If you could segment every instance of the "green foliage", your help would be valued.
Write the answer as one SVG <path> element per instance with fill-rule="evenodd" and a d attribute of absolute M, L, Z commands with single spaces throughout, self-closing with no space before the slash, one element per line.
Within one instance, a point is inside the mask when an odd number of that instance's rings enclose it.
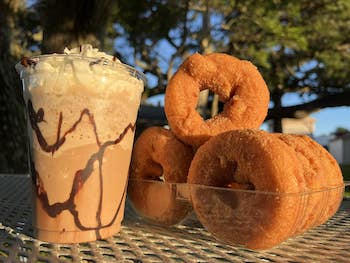
<path fill-rule="evenodd" d="M 284 91 L 305 91 L 306 86 L 310 94 L 339 92 L 333 88 L 342 89 L 348 85 L 349 66 L 349 50 L 340 51 L 342 45 L 349 42 L 347 37 L 349 32 L 350 11 L 349 4 L 339 0 L 335 5 L 333 1 L 317 1 L 317 5 L 311 1 L 263 1 L 263 3 L 246 7 L 238 6 L 236 11 L 239 15 L 233 18 L 229 31 L 231 35 L 230 42 L 231 46 L 229 50 L 231 54 L 237 54 L 241 57 L 250 59 L 260 67 L 271 90 L 278 88 Z M 253 44 L 255 49 L 250 48 Z M 239 34 L 235 34 L 238 29 Z M 311 66 L 311 62 L 316 65 Z"/>
<path fill-rule="evenodd" d="M 148 93 L 152 96 L 165 91 L 159 87 L 166 85 L 167 79 L 176 69 L 181 61 L 187 56 L 195 51 L 208 52 L 216 51 L 229 53 L 240 58 L 250 60 L 258 66 L 272 91 L 278 89 L 281 94 L 285 92 L 298 92 L 302 94 L 314 94 L 322 96 L 339 92 L 349 87 L 348 77 L 350 73 L 350 42 L 348 38 L 350 34 L 350 2 L 345 0 L 331 1 L 327 0 L 313 1 L 302 0 L 296 1 L 269 0 L 265 1 L 209 1 L 206 7 L 206 1 L 181 1 L 179 5 L 173 1 L 160 1 L 150 0 L 141 2 L 135 1 L 119 1 L 119 10 L 116 21 L 124 28 L 130 45 L 134 47 L 134 62 L 158 79 L 158 92 Z M 170 54 L 166 56 L 162 50 L 165 46 Z M 209 13 L 209 23 L 204 20 Z"/>
<path fill-rule="evenodd" d="M 121 24 L 132 40 L 136 41 L 140 39 L 157 39 L 166 37 L 170 29 L 177 25 L 180 17 L 184 15 L 181 1 L 141 1 L 119 0 L 116 16 L 116 21 Z M 134 44 L 140 44 L 139 42 Z"/>
<path fill-rule="evenodd" d="M 337 135 L 341 135 L 345 134 L 350 133 L 350 131 L 347 129 L 343 127 L 337 127 L 333 133 L 333 134 Z"/>

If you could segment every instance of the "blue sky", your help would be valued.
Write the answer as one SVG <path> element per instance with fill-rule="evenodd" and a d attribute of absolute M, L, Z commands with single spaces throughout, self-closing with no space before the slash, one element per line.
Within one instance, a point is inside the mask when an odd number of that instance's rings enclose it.
<path fill-rule="evenodd" d="M 317 120 L 316 123 L 316 127 L 314 135 L 317 136 L 325 134 L 329 134 L 329 133 L 334 131 L 337 127 L 342 127 L 346 128 L 350 131 L 350 107 L 339 107 L 335 108 L 327 108 L 320 111 L 311 115 L 311 117 L 315 118 Z"/>

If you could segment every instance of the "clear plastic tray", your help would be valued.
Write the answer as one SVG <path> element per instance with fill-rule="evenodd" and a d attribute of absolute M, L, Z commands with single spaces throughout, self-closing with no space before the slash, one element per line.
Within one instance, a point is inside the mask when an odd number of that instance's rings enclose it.
<path fill-rule="evenodd" d="M 216 238 L 220 241 L 233 246 L 241 246 L 251 249 L 267 249 L 275 246 L 289 238 L 302 233 L 314 227 L 324 223 L 337 211 L 341 203 L 345 187 L 350 185 L 350 182 L 346 182 L 342 185 L 321 190 L 296 193 L 285 193 L 265 192 L 253 190 L 240 190 L 182 183 L 169 183 L 161 181 L 129 179 L 128 196 L 135 211 L 145 220 L 152 223 L 168 226 L 180 224 L 193 210 L 202 225 Z"/>

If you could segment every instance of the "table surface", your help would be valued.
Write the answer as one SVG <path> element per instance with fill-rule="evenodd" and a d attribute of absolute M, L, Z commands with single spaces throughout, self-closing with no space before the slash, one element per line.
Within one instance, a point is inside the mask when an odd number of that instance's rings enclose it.
<path fill-rule="evenodd" d="M 142 221 L 133 211 L 127 201 L 126 212 L 121 232 L 108 239 L 93 242 L 70 245 L 46 243 L 32 238 L 33 229 L 31 225 L 30 184 L 29 177 L 24 175 L 0 175 L 0 262 L 120 262 L 234 262 L 350 262 L 350 201 L 344 200 L 338 212 L 328 222 L 301 235 L 291 239 L 270 250 L 262 251 L 253 251 L 242 248 L 229 246 L 217 241 L 195 220 L 194 216 L 180 225 L 168 228 L 151 225 Z"/>

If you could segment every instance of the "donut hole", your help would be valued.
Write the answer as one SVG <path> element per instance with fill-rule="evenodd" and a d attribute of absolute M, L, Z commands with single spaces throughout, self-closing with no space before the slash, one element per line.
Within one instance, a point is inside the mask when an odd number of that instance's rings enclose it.
<path fill-rule="evenodd" d="M 220 97 L 219 95 L 214 92 L 210 90 L 209 92 L 208 103 L 208 108 L 213 110 L 215 108 L 217 109 L 213 112 L 212 110 L 210 116 L 212 117 L 216 116 L 222 113 L 224 109 L 224 105 L 226 101 L 224 101 L 220 100 Z M 218 96 L 219 96 L 219 98 L 216 98 L 215 95 Z M 213 105 L 216 104 L 217 102 L 217 105 Z"/>
<path fill-rule="evenodd" d="M 209 92 L 207 102 L 204 108 L 200 107 L 199 102 L 200 104 L 200 96 L 198 96 L 198 100 L 196 108 L 196 111 L 200 114 L 203 119 L 204 120 L 208 120 L 215 116 L 219 115 L 223 112 L 224 108 L 225 101 L 220 100 L 220 96 L 216 93 L 214 92 L 208 87 L 201 91 L 200 93 Z M 218 99 L 215 95 L 219 96 L 219 98 Z M 217 105 L 213 105 L 216 104 L 217 102 Z"/>
<path fill-rule="evenodd" d="M 211 113 L 209 105 L 209 102 L 210 94 L 208 94 L 208 99 L 205 106 L 201 105 L 200 104 L 203 95 L 204 97 L 205 95 L 205 93 L 210 92 L 207 88 L 201 91 L 197 99 L 196 110 L 204 120 L 210 119 L 211 117 Z"/>
<path fill-rule="evenodd" d="M 228 188 L 232 188 L 229 186 L 237 183 L 235 179 L 235 177 L 238 167 L 238 163 L 234 160 L 229 160 L 224 156 L 218 156 L 217 163 L 216 172 L 217 176 L 212 177 L 217 180 L 215 186 Z"/>
<path fill-rule="evenodd" d="M 144 179 L 158 181 L 164 181 L 163 170 L 162 166 L 159 163 L 153 162 L 151 166 L 150 164 L 147 171 L 145 171 Z"/>
<path fill-rule="evenodd" d="M 251 183 L 246 181 L 242 178 L 238 176 L 238 162 L 234 160 L 229 160 L 224 156 L 219 156 L 218 159 L 219 164 L 218 173 L 220 179 L 221 177 L 221 181 L 218 186 L 234 189 L 249 190 L 255 190 L 255 186 Z"/>

